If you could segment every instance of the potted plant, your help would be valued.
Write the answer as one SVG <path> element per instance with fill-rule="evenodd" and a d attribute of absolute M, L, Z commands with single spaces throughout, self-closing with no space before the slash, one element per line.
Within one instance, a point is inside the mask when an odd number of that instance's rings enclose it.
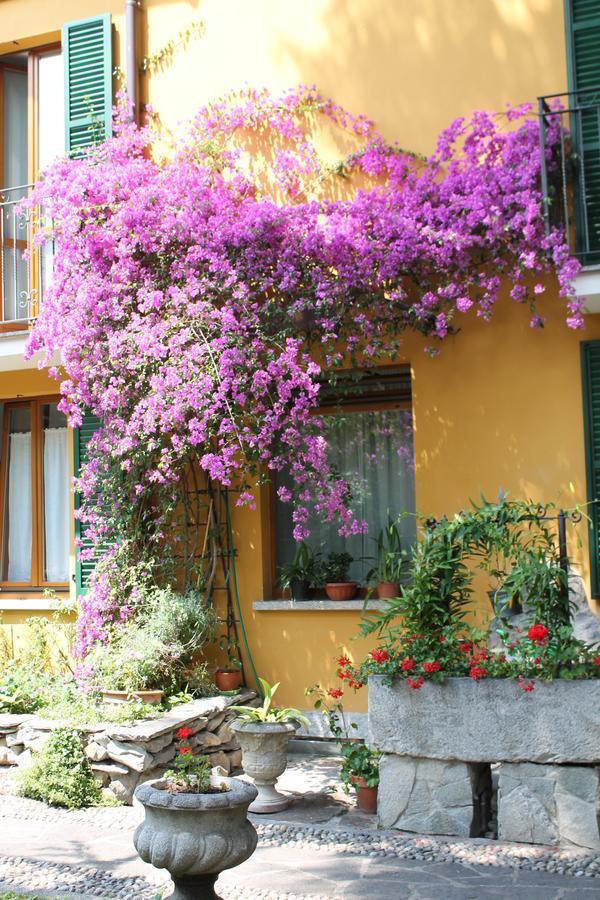
<path fill-rule="evenodd" d="M 251 812 L 260 813 L 276 812 L 285 808 L 289 805 L 291 799 L 277 792 L 275 785 L 277 779 L 285 770 L 287 763 L 288 742 L 299 725 L 309 726 L 308 721 L 297 708 L 272 708 L 272 699 L 280 683 L 271 686 L 263 679 L 259 678 L 264 698 L 263 705 L 258 707 L 242 706 L 231 706 L 230 710 L 239 715 L 230 726 L 238 738 L 242 752 L 242 764 L 245 772 L 253 778 L 258 790 L 258 795 L 249 808 Z"/>
<path fill-rule="evenodd" d="M 240 649 L 238 641 L 226 635 L 222 635 L 218 642 L 218 647 L 227 653 L 228 658 L 228 662 L 227 666 L 217 668 L 214 675 L 215 684 L 218 690 L 225 693 L 231 693 L 235 691 L 240 687 L 242 680 L 242 662 L 239 656 Z"/>
<path fill-rule="evenodd" d="M 310 548 L 304 541 L 299 541 L 292 562 L 280 567 L 280 583 L 283 588 L 291 590 L 292 599 L 296 601 L 308 600 L 310 596 L 310 589 L 317 573 L 317 562 L 319 554 L 314 554 Z"/>
<path fill-rule="evenodd" d="M 378 599 L 386 599 L 397 597 L 400 590 L 401 573 L 405 562 L 405 556 L 402 549 L 400 534 L 395 522 L 388 515 L 388 522 L 380 531 L 375 541 L 376 545 L 376 551 L 375 564 L 367 574 L 367 581 L 375 583 L 375 588 Z"/>
<path fill-rule="evenodd" d="M 324 690 L 318 684 L 305 690 L 307 696 L 317 695 L 313 706 L 325 716 L 330 733 L 339 741 L 342 758 L 342 765 L 340 773 L 344 791 L 348 794 L 351 786 L 356 790 L 357 805 L 362 811 L 373 814 L 377 812 L 377 796 L 379 780 L 379 761 L 381 754 L 379 750 L 368 747 L 360 737 L 351 737 L 350 730 L 358 727 L 355 722 L 348 723 L 341 698 L 345 692 L 340 688 Z M 351 662 L 347 657 L 341 656 L 338 661 L 339 665 L 347 666 Z"/>
<path fill-rule="evenodd" d="M 343 760 L 341 774 L 344 789 L 347 793 L 350 785 L 355 788 L 358 808 L 367 813 L 373 814 L 377 813 L 377 797 L 379 781 L 379 766 L 380 752 L 370 748 L 364 743 L 358 741 L 342 743 L 341 751 Z"/>
<path fill-rule="evenodd" d="M 327 558 L 324 571 L 325 589 L 327 595 L 329 599 L 338 601 L 351 600 L 355 595 L 358 587 L 357 582 L 349 580 L 348 574 L 350 566 L 354 560 L 352 556 L 344 551 L 342 552 L 330 552 Z"/>
<path fill-rule="evenodd" d="M 257 833 L 247 818 L 248 807 L 258 793 L 254 786 L 234 778 L 212 777 L 208 759 L 203 756 L 195 756 L 189 742 L 193 730 L 184 726 L 177 733 L 179 746 L 174 768 L 166 772 L 164 778 L 147 782 L 136 789 L 135 796 L 144 808 L 145 818 L 135 831 L 134 845 L 142 860 L 170 872 L 175 888 L 172 898 L 215 897 L 214 884 L 220 872 L 240 864 L 250 857 L 257 845 Z"/>
<path fill-rule="evenodd" d="M 165 646 L 161 640 L 140 627 L 131 625 L 126 634 L 125 628 L 106 645 L 98 645 L 86 658 L 86 663 L 93 675 L 93 681 L 104 702 L 113 704 L 126 703 L 133 699 L 140 700 L 148 704 L 159 705 L 162 700 L 163 692 L 161 685 L 167 677 L 168 658 L 165 653 Z"/>

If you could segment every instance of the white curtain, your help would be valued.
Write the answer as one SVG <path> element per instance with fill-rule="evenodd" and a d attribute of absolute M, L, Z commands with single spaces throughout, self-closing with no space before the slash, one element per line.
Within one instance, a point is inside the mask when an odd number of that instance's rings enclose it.
<path fill-rule="evenodd" d="M 402 511 L 415 512 L 415 496 L 412 415 L 409 410 L 383 410 L 379 411 L 352 412 L 326 417 L 325 428 L 330 449 L 330 458 L 339 474 L 349 483 L 353 497 L 351 506 L 357 518 L 366 520 L 369 527 L 368 534 L 343 538 L 338 535 L 339 522 L 326 523 L 322 517 L 312 516 L 308 524 L 312 534 L 307 543 L 315 550 L 320 549 L 325 557 L 329 551 L 348 551 L 355 560 L 350 570 L 350 577 L 364 584 L 366 574 L 372 566 L 376 548 L 373 539 L 387 522 L 388 512 L 393 519 Z M 278 564 L 290 562 L 296 548 L 292 533 L 291 506 L 277 501 L 276 514 L 276 551 Z M 404 550 L 409 550 L 415 542 L 416 532 L 414 516 L 403 520 L 398 526 Z M 278 476 L 277 485 L 291 486 L 289 478 Z"/>
<path fill-rule="evenodd" d="M 45 573 L 45 580 L 52 582 L 66 582 L 68 578 L 69 518 L 67 428 L 44 429 L 43 474 Z"/>
<path fill-rule="evenodd" d="M 27 90 L 27 72 L 7 69 L 3 74 L 3 182 L 0 187 L 4 189 L 20 187 L 28 183 L 27 111 L 28 107 Z M 23 217 L 15 214 L 15 204 L 27 192 L 11 190 L 5 195 L 11 204 L 4 208 L 4 236 L 2 277 L 3 319 L 9 321 L 26 319 L 29 315 L 28 302 L 23 295 L 27 290 L 27 264 L 23 257 L 23 249 L 14 242 L 27 239 L 27 231 L 23 224 Z"/>
<path fill-rule="evenodd" d="M 32 530 L 31 457 L 31 433 L 11 433 L 9 441 L 8 504 L 8 563 L 7 580 L 17 582 L 29 582 L 31 574 Z"/>

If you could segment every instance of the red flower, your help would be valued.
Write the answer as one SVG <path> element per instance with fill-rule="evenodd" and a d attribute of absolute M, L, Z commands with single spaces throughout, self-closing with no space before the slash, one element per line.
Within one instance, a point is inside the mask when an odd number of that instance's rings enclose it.
<path fill-rule="evenodd" d="M 440 662 L 436 660 L 429 662 L 425 662 L 423 665 L 423 671 L 426 673 L 433 673 L 439 671 L 441 667 Z"/>
<path fill-rule="evenodd" d="M 503 653 L 501 653 L 497 658 L 499 662 L 503 663 L 506 662 L 506 655 Z"/>
<path fill-rule="evenodd" d="M 362 688 L 363 684 L 362 682 L 353 680 L 354 679 L 349 679 L 348 686 L 357 690 L 361 688 Z"/>
<path fill-rule="evenodd" d="M 465 654 L 470 652 L 472 645 L 468 642 L 460 642 L 459 645 L 459 650 L 460 652 Z"/>
<path fill-rule="evenodd" d="M 383 649 L 373 649 L 370 654 L 374 662 L 381 664 L 389 660 L 389 654 L 387 650 Z"/>
<path fill-rule="evenodd" d="M 544 626 L 540 624 L 535 624 L 528 629 L 528 638 L 538 646 L 541 646 L 547 643 L 549 634 L 548 629 Z"/>
<path fill-rule="evenodd" d="M 189 746 L 184 746 L 179 748 L 179 755 L 193 754 L 192 753 L 192 748 Z"/>
<path fill-rule="evenodd" d="M 477 681 L 487 676 L 487 672 L 485 668 L 481 666 L 471 666 L 469 674 L 473 680 Z"/>
<path fill-rule="evenodd" d="M 179 729 L 176 733 L 177 740 L 186 740 L 193 735 L 193 729 L 185 726 Z"/>
<path fill-rule="evenodd" d="M 342 697 L 344 692 L 340 689 L 335 688 L 331 688 L 327 690 L 327 695 L 335 699 L 338 699 Z"/>
<path fill-rule="evenodd" d="M 351 665 L 351 661 L 347 656 L 343 655 L 341 655 L 338 659 L 338 667 L 343 668 L 344 668 Z"/>
<path fill-rule="evenodd" d="M 338 669 L 337 675 L 342 681 L 350 678 L 350 672 L 346 670 L 340 669 Z"/>
<path fill-rule="evenodd" d="M 415 662 L 412 657 L 408 657 L 403 659 L 401 663 L 401 669 L 404 671 L 412 671 L 415 667 Z"/>
<path fill-rule="evenodd" d="M 534 684 L 532 680 L 526 679 L 523 675 L 519 674 L 518 677 L 518 684 L 520 689 L 524 692 L 530 692 L 534 691 Z"/>
<path fill-rule="evenodd" d="M 424 678 L 420 675 L 416 678 L 407 678 L 406 681 L 407 684 L 410 689 L 417 690 L 421 688 L 424 682 Z"/>
<path fill-rule="evenodd" d="M 438 639 L 440 643 L 444 643 L 445 641 L 445 637 L 444 635 L 440 635 Z"/>
<path fill-rule="evenodd" d="M 593 664 L 596 666 L 600 666 L 600 656 L 597 656 L 593 658 Z"/>

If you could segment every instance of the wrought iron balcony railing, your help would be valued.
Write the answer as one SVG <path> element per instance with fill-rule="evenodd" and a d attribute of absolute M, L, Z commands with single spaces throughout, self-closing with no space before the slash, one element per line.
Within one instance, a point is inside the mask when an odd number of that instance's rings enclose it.
<path fill-rule="evenodd" d="M 544 198 L 544 214 L 547 230 L 553 225 L 563 226 L 568 235 L 572 250 L 584 265 L 600 264 L 600 87 L 580 91 L 540 97 L 538 103 L 542 165 L 542 190 Z"/>
<path fill-rule="evenodd" d="M 44 287 L 52 275 L 53 250 L 51 241 L 40 247 L 33 244 L 33 234 L 44 225 L 42 213 L 37 209 L 34 215 L 31 210 L 22 207 L 22 202 L 30 193 L 32 185 L 0 189 L 0 332 L 26 327 L 28 321 L 36 316 L 43 296 Z"/>

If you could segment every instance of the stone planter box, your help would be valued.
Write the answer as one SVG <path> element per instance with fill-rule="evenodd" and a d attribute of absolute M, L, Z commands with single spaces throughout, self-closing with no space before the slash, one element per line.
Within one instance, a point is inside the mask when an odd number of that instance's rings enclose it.
<path fill-rule="evenodd" d="M 126 804 L 131 804 L 135 788 L 148 780 L 160 778 L 169 767 L 176 753 L 176 731 L 185 725 L 193 730 L 189 742 L 197 752 L 206 754 L 212 766 L 221 766 L 228 775 L 241 767 L 241 751 L 236 737 L 229 726 L 236 714 L 227 710 L 231 705 L 247 703 L 257 695 L 251 691 L 244 691 L 236 696 L 205 698 L 177 706 L 155 719 L 140 720 L 131 725 L 108 723 L 91 726 L 81 726 L 84 748 L 92 769 L 105 788 Z M 0 765 L 26 766 L 31 760 L 32 752 L 41 749 L 54 729 L 66 724 L 57 720 L 44 720 L 34 715 L 0 715 Z"/>
<path fill-rule="evenodd" d="M 600 849 L 600 680 L 537 682 L 532 693 L 524 693 L 513 680 L 452 678 L 441 684 L 426 682 L 419 691 L 412 690 L 400 679 L 386 686 L 381 675 L 369 678 L 369 745 L 381 749 L 379 821 L 383 827 L 420 832 L 477 837 L 487 833 L 492 795 L 492 764 L 498 764 L 498 836 L 504 840 Z"/>
<path fill-rule="evenodd" d="M 387 753 L 437 759 L 485 762 L 600 763 L 600 680 L 536 682 L 534 692 L 524 693 L 515 681 L 507 679 L 487 679 L 477 682 L 469 678 L 451 678 L 442 684 L 425 683 L 420 690 L 410 690 L 402 679 L 386 687 L 381 676 L 369 677 L 369 727 L 370 743 Z"/>

